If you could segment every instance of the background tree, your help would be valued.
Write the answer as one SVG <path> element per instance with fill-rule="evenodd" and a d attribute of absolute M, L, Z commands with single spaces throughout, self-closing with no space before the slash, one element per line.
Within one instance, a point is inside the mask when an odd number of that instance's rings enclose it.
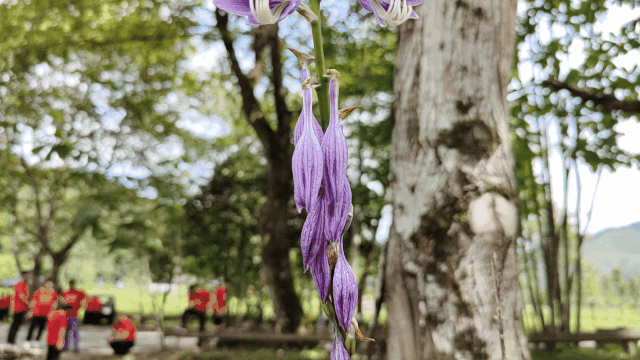
<path fill-rule="evenodd" d="M 487 1 L 430 1 L 417 8 L 420 19 L 400 25 L 396 68 L 393 141 L 391 168 L 394 180 L 392 187 L 394 212 L 388 252 L 386 300 L 389 311 L 388 359 L 427 359 L 442 357 L 530 359 L 527 343 L 520 320 L 522 304 L 516 259 L 516 241 L 519 231 L 519 221 L 513 159 L 508 128 L 509 119 L 506 92 L 512 65 L 516 1 L 491 2 Z M 491 265 L 494 255 L 504 304 L 497 303 L 491 279 Z M 503 319 L 493 320 L 498 306 L 502 306 Z"/>

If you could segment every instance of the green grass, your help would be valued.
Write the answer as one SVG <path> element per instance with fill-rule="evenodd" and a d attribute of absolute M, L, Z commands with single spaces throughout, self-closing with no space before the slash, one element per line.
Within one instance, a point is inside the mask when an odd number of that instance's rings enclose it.
<path fill-rule="evenodd" d="M 608 345 L 603 349 L 566 348 L 560 348 L 552 351 L 540 350 L 532 350 L 531 353 L 532 360 L 640 360 L 640 355 L 637 354 L 633 355 L 626 354 L 621 346 L 615 345 Z"/>
<path fill-rule="evenodd" d="M 632 329 L 636 328 L 640 329 L 640 311 L 629 307 L 625 309 L 610 308 L 598 309 L 594 312 L 589 308 L 583 308 L 581 312 L 581 332 L 594 332 L 598 329 L 613 329 L 622 327 Z M 523 316 L 525 331 L 528 334 L 541 330 L 540 319 L 535 315 L 531 306 L 527 306 L 527 311 Z M 571 331 L 574 332 L 577 330 L 577 320 L 575 316 L 571 320 Z M 543 312 L 546 323 L 550 317 L 550 309 L 545 308 Z"/>

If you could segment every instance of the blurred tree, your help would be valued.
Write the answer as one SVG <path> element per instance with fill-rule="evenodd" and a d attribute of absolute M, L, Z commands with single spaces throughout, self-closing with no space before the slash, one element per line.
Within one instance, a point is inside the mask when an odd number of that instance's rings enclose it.
<path fill-rule="evenodd" d="M 517 1 L 461 1 L 433 0 L 414 9 L 421 17 L 399 26 L 395 85 L 394 124 L 392 137 L 391 170 L 393 178 L 393 223 L 389 237 L 386 297 L 388 317 L 387 359 L 475 358 L 480 359 L 530 359 L 527 341 L 520 319 L 522 312 L 522 297 L 518 277 L 516 242 L 520 232 L 520 224 L 506 93 L 512 66 Z"/>
<path fill-rule="evenodd" d="M 580 332 L 580 312 L 582 301 L 582 277 L 580 249 L 589 223 L 581 225 L 580 217 L 583 212 L 580 202 L 581 190 L 579 166 L 586 166 L 599 177 L 603 169 L 614 171 L 617 167 L 637 164 L 638 156 L 622 150 L 616 142 L 620 134 L 616 125 L 638 113 L 640 109 L 636 84 L 639 67 L 624 65 L 623 58 L 638 48 L 639 18 L 621 26 L 619 34 L 605 34 L 601 22 L 614 8 L 635 8 L 640 4 L 633 0 L 597 1 L 543 1 L 525 0 L 522 5 L 517 26 L 516 52 L 510 90 L 514 136 L 514 153 L 519 160 L 517 172 L 523 222 L 530 221 L 536 224 L 535 236 L 540 239 L 535 244 L 535 252 L 542 255 L 547 293 L 537 301 L 551 309 L 551 318 L 542 326 L 553 331 L 559 324 L 561 331 L 570 332 L 571 311 L 575 311 Z M 552 203 L 550 157 L 556 154 L 560 155 L 563 171 L 562 205 L 555 210 Z M 567 182 L 572 172 L 576 178 L 575 188 L 578 192 L 578 203 L 574 206 L 567 203 L 571 185 Z M 576 307 L 570 306 L 573 293 L 577 294 Z M 538 306 L 540 318 L 544 306 Z M 592 213 L 593 201 L 587 217 Z M 573 291 L 573 284 L 577 284 L 577 291 Z"/>

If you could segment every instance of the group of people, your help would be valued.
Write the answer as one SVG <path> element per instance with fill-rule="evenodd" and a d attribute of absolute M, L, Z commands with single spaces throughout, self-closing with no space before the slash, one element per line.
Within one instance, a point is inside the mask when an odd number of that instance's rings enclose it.
<path fill-rule="evenodd" d="M 187 322 L 188 318 L 192 316 L 199 319 L 199 328 L 201 332 L 205 330 L 205 325 L 208 311 L 211 311 L 213 316 L 213 321 L 215 325 L 221 325 L 226 305 L 227 295 L 228 283 L 224 283 L 214 290 L 212 299 L 212 294 L 202 287 L 195 285 L 190 286 L 189 291 L 189 302 L 188 309 L 183 313 L 181 321 L 181 328 L 186 329 Z"/>
<path fill-rule="evenodd" d="M 0 314 L 0 321 L 9 314 L 9 306 L 13 299 L 13 320 L 9 332 L 7 342 L 11 344 L 15 344 L 17 332 L 24 321 L 26 317 L 31 319 L 27 337 L 27 344 L 30 344 L 37 328 L 36 343 L 40 340 L 42 334 L 46 326 L 47 331 L 46 340 L 48 348 L 47 353 L 47 360 L 57 360 L 61 351 L 65 350 L 72 346 L 74 352 L 78 352 L 79 348 L 78 317 L 78 311 L 87 305 L 88 296 L 85 292 L 76 288 L 73 280 L 69 282 L 69 289 L 58 294 L 51 280 L 46 280 L 41 288 L 35 291 L 31 299 L 29 297 L 29 287 L 26 283 L 30 273 L 24 271 L 20 272 L 21 279 L 14 286 L 13 296 L 7 296 L 0 298 L 0 305 L 4 306 Z M 123 314 L 117 314 L 112 335 L 108 340 L 117 355 L 125 355 L 134 344 L 136 333 L 134 322 Z"/>

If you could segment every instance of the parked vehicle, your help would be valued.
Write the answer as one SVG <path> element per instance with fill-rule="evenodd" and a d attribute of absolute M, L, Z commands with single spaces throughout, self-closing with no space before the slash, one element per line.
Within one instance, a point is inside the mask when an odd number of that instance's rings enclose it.
<path fill-rule="evenodd" d="M 94 294 L 89 296 L 89 300 L 87 304 L 83 321 L 84 324 L 94 324 L 99 325 L 105 318 L 108 324 L 113 325 L 115 318 L 115 299 L 113 295 L 105 294 Z"/>

